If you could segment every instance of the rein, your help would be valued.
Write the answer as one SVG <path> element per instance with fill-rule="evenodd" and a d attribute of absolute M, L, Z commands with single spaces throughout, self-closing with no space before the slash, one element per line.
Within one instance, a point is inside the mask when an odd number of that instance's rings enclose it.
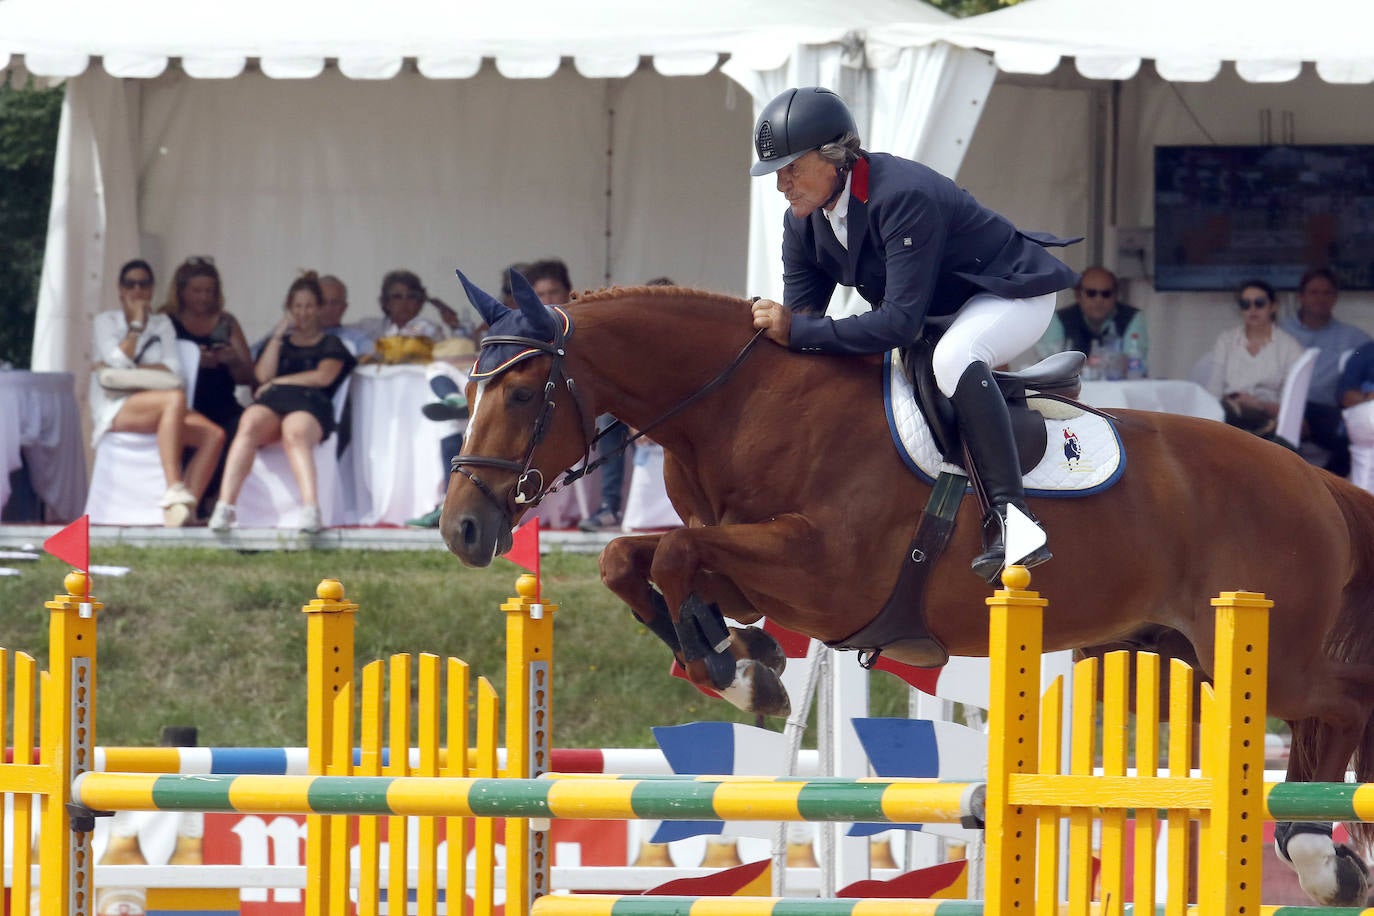
<path fill-rule="evenodd" d="M 694 404 L 724 383 L 742 364 L 765 331 L 761 328 L 745 345 L 726 368 L 695 392 L 630 437 L 617 448 L 588 464 L 585 459 L 582 467 L 569 469 L 548 492 L 555 492 L 572 483 L 624 453 L 631 445 L 667 420 Z M 626 425 L 621 421 L 617 420 L 594 436 L 591 444 L 598 442 L 618 426 Z"/>
<path fill-rule="evenodd" d="M 458 455 L 451 461 L 451 473 L 463 474 L 510 522 L 511 516 L 504 502 L 488 484 L 470 471 L 467 467 L 489 467 L 518 474 L 514 500 L 517 505 L 537 506 L 547 495 L 555 493 L 623 453 L 633 443 L 723 385 L 748 357 L 764 331 L 757 331 L 727 366 L 711 380 L 637 432 L 616 449 L 591 461 L 591 448 L 618 425 L 623 425 L 619 420 L 592 436 L 586 434 L 589 426 L 574 380 L 563 369 L 568 334 L 556 321 L 553 342 L 520 336 L 502 335 L 489 336 L 481 342 L 480 347 L 514 344 L 548 354 L 551 358 L 550 370 L 544 388 L 544 401 L 521 460 L 471 455 Z M 559 378 L 563 379 L 578 411 L 584 441 L 582 465 L 567 470 L 552 484 L 546 486 L 541 472 L 532 466 L 533 453 L 546 434 L 555 404 L 554 397 Z M 535 484 L 533 495 L 525 493 L 526 484 Z"/>

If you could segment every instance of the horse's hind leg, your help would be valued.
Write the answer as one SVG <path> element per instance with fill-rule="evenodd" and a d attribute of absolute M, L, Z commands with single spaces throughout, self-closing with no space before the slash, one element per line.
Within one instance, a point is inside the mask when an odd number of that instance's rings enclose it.
<path fill-rule="evenodd" d="M 1366 665 L 1328 663 L 1327 678 L 1312 677 L 1307 686 L 1314 714 L 1289 723 L 1294 733 L 1288 771 L 1289 781 L 1343 782 L 1352 757 L 1362 742 L 1368 743 L 1371 706 L 1369 697 L 1374 694 L 1374 669 Z M 1281 822 L 1276 826 L 1275 843 L 1280 858 L 1296 871 L 1304 891 L 1317 902 L 1327 906 L 1364 906 L 1369 889 L 1368 869 L 1359 854 L 1348 845 L 1333 843 L 1331 823 Z"/>

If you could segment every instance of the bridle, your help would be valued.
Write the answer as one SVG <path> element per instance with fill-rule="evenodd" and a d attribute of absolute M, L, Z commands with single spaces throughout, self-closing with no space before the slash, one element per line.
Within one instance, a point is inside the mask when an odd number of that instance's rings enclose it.
<path fill-rule="evenodd" d="M 566 342 L 572 331 L 570 320 L 566 332 L 561 321 L 555 320 L 553 341 L 514 335 L 493 335 L 482 339 L 481 348 L 512 344 L 528 349 L 487 376 L 491 380 L 525 359 L 543 353 L 552 357 L 544 388 L 544 399 L 521 460 L 461 454 L 452 459 L 450 472 L 461 474 L 501 512 L 508 526 L 512 527 L 512 514 L 501 497 L 468 467 L 490 467 L 517 475 L 514 499 L 516 506 L 537 506 L 544 497 L 568 485 L 616 457 L 631 445 L 670 418 L 693 404 L 724 383 L 746 359 L 765 331 L 757 331 L 735 357 L 718 375 L 630 437 L 614 451 L 590 461 L 592 447 L 611 432 L 619 421 L 592 435 L 592 424 L 573 378 L 565 371 Z M 555 393 L 561 383 L 566 387 L 577 410 L 583 438 L 583 457 L 580 465 L 565 471 L 559 480 L 550 485 L 545 484 L 542 473 L 532 465 L 534 451 L 547 433 L 555 405 Z M 527 485 L 535 487 L 532 495 L 526 492 Z"/>
<path fill-rule="evenodd" d="M 467 467 L 489 467 L 518 475 L 513 499 L 517 506 L 537 506 L 548 491 L 541 471 L 533 466 L 533 454 L 546 435 L 556 406 L 555 394 L 561 383 L 566 387 L 578 412 L 584 444 L 583 466 L 587 466 L 592 445 L 598 437 L 590 435 L 591 424 L 583 407 L 574 380 L 564 370 L 567 334 L 561 321 L 555 319 L 553 341 L 515 335 L 489 335 L 479 344 L 483 348 L 514 344 L 527 349 L 519 357 L 496 370 L 489 378 L 494 378 L 524 359 L 543 353 L 551 357 L 549 372 L 544 385 L 544 400 L 534 424 L 522 458 L 518 461 L 505 458 L 459 454 L 452 459 L 451 472 L 463 475 L 500 511 L 510 528 L 512 516 L 505 503 L 486 482 L 470 471 Z M 532 494 L 527 492 L 526 487 L 533 487 Z"/>

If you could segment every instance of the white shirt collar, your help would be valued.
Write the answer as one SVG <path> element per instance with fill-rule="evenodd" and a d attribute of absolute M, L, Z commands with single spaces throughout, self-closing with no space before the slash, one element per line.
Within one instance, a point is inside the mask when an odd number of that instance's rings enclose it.
<path fill-rule="evenodd" d="M 833 209 L 822 211 L 826 218 L 833 222 L 838 221 L 843 222 L 847 220 L 847 215 L 850 198 L 850 189 L 852 178 L 852 170 L 847 172 L 844 185 Z"/>
<path fill-rule="evenodd" d="M 847 212 L 850 200 L 850 185 L 852 178 L 852 171 L 847 172 L 844 185 L 833 208 L 828 210 L 822 208 L 822 213 L 829 222 L 835 235 L 841 246 L 848 250 Z"/>

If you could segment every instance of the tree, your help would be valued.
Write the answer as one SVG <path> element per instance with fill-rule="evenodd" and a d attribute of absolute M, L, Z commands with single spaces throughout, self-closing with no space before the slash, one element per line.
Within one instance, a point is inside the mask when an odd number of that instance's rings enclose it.
<path fill-rule="evenodd" d="M 0 359 L 16 366 L 28 366 L 31 358 L 36 305 L 48 222 L 56 144 L 63 90 L 37 88 L 30 79 L 24 86 L 14 86 L 12 76 L 0 85 Z"/>
<path fill-rule="evenodd" d="M 989 12 L 1005 6 L 1014 5 L 1021 0 L 927 0 L 933 5 L 954 16 L 963 17 Z"/>

